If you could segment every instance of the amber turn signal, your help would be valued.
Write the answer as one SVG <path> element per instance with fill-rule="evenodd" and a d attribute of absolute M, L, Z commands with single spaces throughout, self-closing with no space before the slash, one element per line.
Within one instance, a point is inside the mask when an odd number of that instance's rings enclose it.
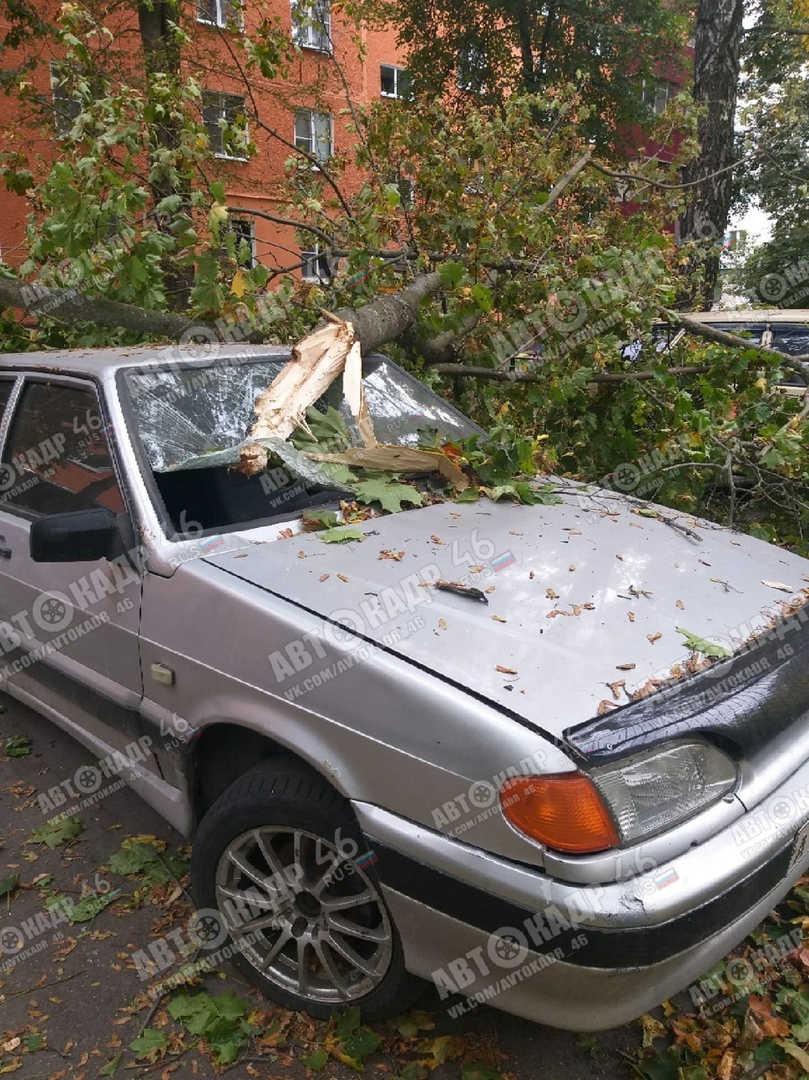
<path fill-rule="evenodd" d="M 571 772 L 557 775 L 520 777 L 507 780 L 500 790 L 501 809 L 507 820 L 519 830 L 532 838 L 557 851 L 580 854 L 597 852 L 616 847 L 619 842 L 617 830 L 592 780 L 582 773 Z"/>

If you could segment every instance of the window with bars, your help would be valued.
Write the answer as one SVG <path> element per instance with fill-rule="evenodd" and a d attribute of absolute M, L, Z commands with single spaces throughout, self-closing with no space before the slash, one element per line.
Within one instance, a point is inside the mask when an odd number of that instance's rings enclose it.
<path fill-rule="evenodd" d="M 333 152 L 333 132 L 332 119 L 329 114 L 317 112 L 310 110 L 299 110 L 295 112 L 294 125 L 294 139 L 296 147 L 307 152 L 320 162 L 326 162 Z"/>
<path fill-rule="evenodd" d="M 395 65 L 381 64 L 380 68 L 381 86 L 381 95 L 386 97 L 400 99 L 408 99 L 410 95 L 410 79 L 408 71 Z"/>
<path fill-rule="evenodd" d="M 244 24 L 242 4 L 237 0 L 197 0 L 197 21 L 223 28 L 242 30 Z"/>
<path fill-rule="evenodd" d="M 291 0 L 292 28 L 293 39 L 298 46 L 330 54 L 332 50 L 331 37 L 331 13 L 329 0 Z"/>
<path fill-rule="evenodd" d="M 202 119 L 209 138 L 211 149 L 215 156 L 226 158 L 244 160 L 249 157 L 249 144 L 244 97 L 227 92 L 204 90 L 202 94 Z"/>
<path fill-rule="evenodd" d="M 56 60 L 50 60 L 50 77 L 52 92 L 52 103 L 54 124 L 57 134 L 61 137 L 68 136 L 74 121 L 81 111 L 82 107 L 82 101 L 80 95 L 73 89 L 70 71 L 67 66 Z"/>

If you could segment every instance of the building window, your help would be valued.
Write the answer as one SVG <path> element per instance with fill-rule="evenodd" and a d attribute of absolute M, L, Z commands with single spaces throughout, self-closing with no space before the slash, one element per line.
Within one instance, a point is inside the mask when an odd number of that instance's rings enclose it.
<path fill-rule="evenodd" d="M 302 266 L 301 273 L 303 280 L 311 282 L 324 282 L 330 280 L 332 275 L 327 256 L 320 253 L 317 243 L 312 249 L 301 251 Z"/>
<path fill-rule="evenodd" d="M 293 39 L 298 46 L 330 54 L 332 50 L 331 41 L 331 16 L 329 0 L 291 0 L 292 28 Z"/>
<path fill-rule="evenodd" d="M 407 99 L 410 95 L 410 84 L 409 73 L 404 69 L 392 65 L 382 64 L 380 68 L 381 80 L 381 94 L 386 97 L 400 99 Z"/>
<path fill-rule="evenodd" d="M 245 269 L 252 269 L 256 264 L 256 248 L 254 219 L 250 218 L 229 217 L 227 231 L 233 238 L 232 242 L 226 238 L 226 244 L 228 251 L 239 266 Z"/>
<path fill-rule="evenodd" d="M 202 119 L 208 135 L 212 152 L 218 157 L 245 160 L 249 157 L 249 144 L 245 111 L 245 100 L 242 96 L 224 92 L 204 90 L 202 94 Z"/>
<path fill-rule="evenodd" d="M 244 24 L 243 17 L 243 9 L 239 0 L 197 0 L 197 21 L 223 28 L 237 29 L 241 30 Z"/>
<path fill-rule="evenodd" d="M 308 153 L 320 162 L 325 162 L 333 154 L 333 140 L 332 119 L 329 114 L 316 112 L 309 110 L 300 110 L 295 113 L 294 128 L 294 138 L 296 147 Z"/>
<path fill-rule="evenodd" d="M 677 96 L 680 90 L 680 85 L 664 79 L 653 81 L 643 80 L 643 104 L 656 115 L 663 114 L 669 102 Z"/>
<path fill-rule="evenodd" d="M 459 49 L 457 56 L 457 85 L 460 90 L 481 94 L 486 93 L 486 73 L 487 65 L 485 53 L 477 46 L 472 44 Z"/>
<path fill-rule="evenodd" d="M 66 65 L 51 59 L 50 66 L 50 75 L 52 91 L 52 100 L 54 124 L 57 133 L 61 138 L 68 135 L 76 118 L 82 110 L 82 101 L 80 95 L 71 87 L 70 73 Z"/>

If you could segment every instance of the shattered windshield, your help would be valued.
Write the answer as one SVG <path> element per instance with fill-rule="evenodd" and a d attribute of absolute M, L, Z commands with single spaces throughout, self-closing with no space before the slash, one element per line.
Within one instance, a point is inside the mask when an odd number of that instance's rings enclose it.
<path fill-rule="evenodd" d="M 139 442 L 164 505 L 167 524 L 177 536 L 187 532 L 187 522 L 205 531 L 220 530 L 293 514 L 314 505 L 351 494 L 344 480 L 345 471 L 315 461 L 295 448 L 295 435 L 290 440 L 266 439 L 262 444 L 271 450 L 271 464 L 261 476 L 244 475 L 236 469 L 256 418 L 255 402 L 285 367 L 286 357 L 173 366 L 150 371 L 130 370 L 123 375 L 133 418 L 133 437 Z M 417 447 L 425 437 L 449 443 L 481 433 L 478 427 L 435 394 L 386 358 L 372 356 L 364 359 L 362 387 L 377 437 L 381 443 Z M 339 413 L 349 445 L 362 446 L 361 438 L 337 379 L 314 406 L 325 416 Z"/>

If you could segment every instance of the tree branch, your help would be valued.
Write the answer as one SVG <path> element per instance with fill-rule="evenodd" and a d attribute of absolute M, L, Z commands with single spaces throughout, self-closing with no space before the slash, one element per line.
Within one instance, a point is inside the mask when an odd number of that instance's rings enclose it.
<path fill-rule="evenodd" d="M 804 384 L 809 383 L 809 377 L 805 364 L 809 364 L 809 354 L 790 355 L 771 347 L 758 345 L 749 340 L 705 324 L 683 313 L 674 312 L 677 321 L 692 333 L 710 340 L 736 348 L 752 348 L 764 354 L 774 356 L 778 358 L 782 366 L 796 373 Z"/>
<path fill-rule="evenodd" d="M 437 293 L 442 285 L 440 273 L 435 271 L 417 275 L 411 283 L 397 293 L 382 296 L 358 309 L 342 308 L 335 313 L 337 317 L 353 324 L 364 353 L 372 351 L 383 344 L 396 340 L 415 323 L 421 302 Z"/>
<path fill-rule="evenodd" d="M 336 245 L 335 239 L 319 227 L 303 222 L 275 215 L 268 212 L 252 208 L 227 206 L 228 213 L 249 215 L 265 219 L 277 224 L 284 225 L 310 232 L 329 245 L 330 252 Z"/>
<path fill-rule="evenodd" d="M 542 205 L 541 210 L 544 212 L 551 208 L 565 189 L 583 170 L 586 167 L 592 163 L 591 159 L 592 151 L 588 149 L 583 156 L 575 163 L 569 171 L 562 176 L 550 190 L 547 201 Z"/>
<path fill-rule="evenodd" d="M 430 370 L 443 374 L 485 379 L 502 382 L 511 382 L 534 383 L 545 381 L 546 376 L 536 375 L 525 372 L 512 371 L 485 367 L 465 366 L 448 363 L 430 365 Z M 617 383 L 629 381 L 647 381 L 655 378 L 657 373 L 650 371 L 634 372 L 596 373 L 589 378 L 588 383 Z M 673 375 L 701 374 L 710 371 L 709 365 L 671 367 L 668 371 Z"/>
<path fill-rule="evenodd" d="M 664 190 L 678 190 L 696 186 L 733 169 L 739 165 L 741 161 L 735 162 L 697 180 L 676 184 L 661 182 L 646 176 L 642 176 L 634 173 L 612 170 L 597 161 L 592 160 L 588 162 L 590 167 L 595 169 L 605 175 L 619 179 L 624 179 L 638 183 L 647 184 Z"/>
<path fill-rule="evenodd" d="M 85 323 L 131 330 L 157 337 L 179 339 L 195 328 L 209 332 L 214 329 L 211 325 L 177 314 L 149 310 L 141 307 L 104 298 L 87 296 L 74 288 L 52 288 L 34 284 L 23 284 L 7 279 L 0 279 L 0 305 L 19 309 L 36 316 L 46 316 L 68 324 Z"/>

